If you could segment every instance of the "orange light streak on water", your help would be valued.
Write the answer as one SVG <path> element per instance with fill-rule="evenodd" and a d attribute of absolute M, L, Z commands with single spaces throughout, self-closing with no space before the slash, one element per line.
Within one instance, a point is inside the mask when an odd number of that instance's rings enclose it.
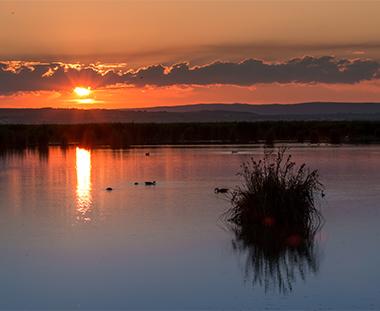
<path fill-rule="evenodd" d="M 77 187 L 76 191 L 77 197 L 77 210 L 82 216 L 81 218 L 85 221 L 89 221 L 90 219 L 89 217 L 85 217 L 86 214 L 90 209 L 92 199 L 91 190 L 91 152 L 85 149 L 77 148 L 76 151 L 76 159 L 77 181 Z"/>

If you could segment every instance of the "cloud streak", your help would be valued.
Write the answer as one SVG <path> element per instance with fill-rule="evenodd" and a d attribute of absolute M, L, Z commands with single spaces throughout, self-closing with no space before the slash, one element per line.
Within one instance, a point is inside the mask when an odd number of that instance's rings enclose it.
<path fill-rule="evenodd" d="M 227 62 L 217 61 L 201 66 L 191 67 L 188 62 L 178 63 L 170 67 L 159 64 L 143 67 L 135 71 L 126 69 L 126 64 L 103 64 L 99 63 L 90 65 L 72 64 L 56 62 L 51 63 L 5 62 L 0 62 L 0 95 L 10 95 L 20 92 L 54 91 L 58 92 L 69 91 L 78 86 L 89 86 L 93 89 L 106 88 L 121 88 L 127 86 L 133 86 L 139 88 L 148 86 L 153 87 L 164 87 L 180 85 L 199 85 L 203 86 L 216 85 L 230 85 L 242 87 L 250 87 L 261 84 L 308 84 L 312 85 L 319 84 L 352 84 L 379 79 L 380 62 L 368 59 L 338 59 L 332 56 L 315 57 L 311 56 L 305 56 L 301 58 L 294 58 L 284 62 L 268 63 L 258 59 L 247 59 L 241 62 Z"/>

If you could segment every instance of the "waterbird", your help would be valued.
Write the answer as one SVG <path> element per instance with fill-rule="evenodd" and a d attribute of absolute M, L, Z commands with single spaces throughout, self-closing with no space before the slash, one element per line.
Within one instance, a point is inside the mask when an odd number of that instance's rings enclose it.
<path fill-rule="evenodd" d="M 147 154 L 146 152 L 146 156 L 149 156 L 150 155 L 149 151 Z"/>
<path fill-rule="evenodd" d="M 226 188 L 220 188 L 222 189 L 216 188 L 214 190 L 215 193 L 226 193 L 230 190 Z"/>
<path fill-rule="evenodd" d="M 110 187 L 109 187 L 105 189 L 108 191 L 110 191 L 114 189 Z"/>
<path fill-rule="evenodd" d="M 135 182 L 134 185 L 138 185 L 138 182 Z"/>
<path fill-rule="evenodd" d="M 145 184 L 146 186 L 151 185 L 156 185 L 156 182 L 155 181 L 151 182 L 147 181 L 149 182 L 145 182 Z"/>

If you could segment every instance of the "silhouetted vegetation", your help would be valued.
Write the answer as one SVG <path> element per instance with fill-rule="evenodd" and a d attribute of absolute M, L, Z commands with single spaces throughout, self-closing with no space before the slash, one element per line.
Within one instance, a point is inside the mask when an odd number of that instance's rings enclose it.
<path fill-rule="evenodd" d="M 380 143 L 380 121 L 262 121 L 256 122 L 174 123 L 99 123 L 60 125 L 47 124 L 41 125 L 20 125 L 14 124 L 0 125 L 0 150 L 15 149 L 21 150 L 30 147 L 46 148 L 47 145 L 60 145 L 64 148 L 70 145 L 78 145 L 88 148 L 102 147 L 125 148 L 136 145 L 170 144 L 174 145 L 181 144 L 223 144 L 227 143 L 238 144 L 264 144 L 271 145 L 281 142 L 293 142 L 317 144 L 322 143 L 340 144 L 345 143 Z"/>
<path fill-rule="evenodd" d="M 273 131 L 271 129 L 270 131 L 266 133 L 265 141 L 265 145 L 269 146 L 273 146 L 274 144 L 274 140 L 275 136 Z"/>
<path fill-rule="evenodd" d="M 242 171 L 237 174 L 243 177 L 243 184 L 227 195 L 231 201 L 231 208 L 222 216 L 230 230 L 234 233 L 233 248 L 244 260 L 246 278 L 251 278 L 254 285 L 258 283 L 265 288 L 266 293 L 269 289 L 277 290 L 285 294 L 292 290 L 297 272 L 304 281 L 307 272 L 317 273 L 319 268 L 319 255 L 315 246 L 314 237 L 320 228 L 323 219 L 322 215 L 315 205 L 315 199 L 317 194 L 323 195 L 323 187 L 319 180 L 318 170 L 311 171 L 303 164 L 297 168 L 295 162 L 291 161 L 291 155 L 284 159 L 287 148 L 281 147 L 276 155 L 271 152 L 265 153 L 264 158 L 257 162 L 253 159 L 242 164 Z"/>
<path fill-rule="evenodd" d="M 256 162 L 253 158 L 249 161 L 242 164 L 242 170 L 238 175 L 242 176 L 244 181 L 242 185 L 237 187 L 231 194 L 231 200 L 232 206 L 226 215 L 229 221 L 242 226 L 254 224 L 261 224 L 270 226 L 278 224 L 298 224 L 310 228 L 319 226 L 321 215 L 319 211 L 316 207 L 314 202 L 316 194 L 323 194 L 323 187 L 319 180 L 319 175 L 317 170 L 311 171 L 311 173 L 304 163 L 298 168 L 295 167 L 296 163 L 291 160 L 290 154 L 284 162 L 284 154 L 287 148 L 280 148 L 276 155 L 271 152 L 267 152 L 262 160 Z"/>
<path fill-rule="evenodd" d="M 342 143 L 342 135 L 339 129 L 335 129 L 335 128 L 330 130 L 329 138 L 329 142 L 334 145 L 338 145 Z M 374 134 L 376 134 L 376 129 L 375 132 Z"/>
<path fill-rule="evenodd" d="M 309 137 L 311 145 L 312 144 L 316 144 L 320 143 L 318 131 L 314 130 L 313 129 L 310 133 Z"/>
<path fill-rule="evenodd" d="M 305 141 L 305 132 L 302 130 L 301 130 L 297 132 L 297 142 L 302 143 L 306 142 Z"/>

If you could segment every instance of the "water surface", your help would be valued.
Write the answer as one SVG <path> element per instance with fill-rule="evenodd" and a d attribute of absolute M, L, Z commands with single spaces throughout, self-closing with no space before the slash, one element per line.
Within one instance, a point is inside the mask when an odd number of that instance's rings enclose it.
<path fill-rule="evenodd" d="M 306 163 L 311 169 L 319 169 L 327 197 L 321 201 L 321 209 L 326 220 L 322 230 L 317 233 L 307 255 L 289 252 L 278 257 L 294 270 L 291 278 L 284 269 L 284 262 L 253 261 L 260 270 L 251 269 L 250 252 L 253 248 L 241 247 L 235 235 L 219 219 L 230 204 L 224 195 L 214 193 L 214 187 L 232 188 L 240 183 L 238 173 L 241 163 L 251 158 L 260 159 L 263 155 L 263 148 L 221 146 L 189 148 L 139 148 L 121 151 L 106 149 L 84 150 L 73 148 L 64 151 L 58 148 L 51 148 L 46 156 L 30 150 L 23 153 L 12 153 L 0 156 L 0 309 L 322 309 L 380 309 L 380 254 L 379 247 L 380 229 L 379 222 L 380 148 L 376 146 L 361 146 L 323 147 L 294 146 L 289 152 L 298 164 Z M 279 286 L 279 272 L 285 277 L 283 287 Z M 157 186 L 145 186 L 143 182 L 155 180 Z M 277 273 L 268 273 L 269 267 L 277 267 Z"/>

